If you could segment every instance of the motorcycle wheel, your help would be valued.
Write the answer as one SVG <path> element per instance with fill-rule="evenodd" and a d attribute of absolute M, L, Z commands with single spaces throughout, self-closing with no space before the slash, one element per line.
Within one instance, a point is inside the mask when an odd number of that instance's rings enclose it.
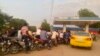
<path fill-rule="evenodd" d="M 19 48 L 18 45 L 11 45 L 10 48 L 10 52 L 11 54 L 15 54 L 19 52 Z"/>
<path fill-rule="evenodd" d="M 32 51 L 34 51 L 36 49 L 34 44 L 31 44 L 30 49 Z"/>
<path fill-rule="evenodd" d="M 9 53 L 9 48 L 7 48 L 7 45 L 3 45 L 2 50 L 3 54 L 5 55 Z"/>
<path fill-rule="evenodd" d="M 40 43 L 36 44 L 36 47 L 38 51 L 40 51 L 42 47 L 42 44 L 38 44 Z"/>

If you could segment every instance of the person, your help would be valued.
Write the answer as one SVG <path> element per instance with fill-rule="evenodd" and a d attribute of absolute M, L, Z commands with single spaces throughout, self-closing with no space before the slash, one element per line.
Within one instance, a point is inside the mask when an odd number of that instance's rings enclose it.
<path fill-rule="evenodd" d="M 52 35 L 51 38 L 55 46 L 57 46 L 57 39 L 58 33 L 56 31 L 52 31 Z"/>
<path fill-rule="evenodd" d="M 48 38 L 49 39 L 51 39 L 52 34 L 51 31 L 49 31 L 47 32 Z"/>
<path fill-rule="evenodd" d="M 42 44 L 44 47 L 46 43 L 49 49 L 50 47 L 48 39 L 48 35 L 46 30 L 42 29 L 41 28 L 40 37 L 41 41 L 42 39 Z"/>
<path fill-rule="evenodd" d="M 40 36 L 41 28 L 38 28 L 36 32 L 36 38 L 40 39 Z"/>
<path fill-rule="evenodd" d="M 8 37 L 9 37 L 13 38 L 17 36 L 17 31 L 14 27 L 10 27 L 12 28 L 8 31 Z"/>
<path fill-rule="evenodd" d="M 44 42 L 48 41 L 47 40 L 47 33 L 43 28 L 40 33 L 40 39 Z"/>
<path fill-rule="evenodd" d="M 60 42 L 61 43 L 63 43 L 63 31 L 61 30 L 59 34 Z"/>
<path fill-rule="evenodd" d="M 92 32 L 91 35 L 92 36 L 94 41 L 98 40 L 96 38 L 96 34 Z"/>
<path fill-rule="evenodd" d="M 30 33 L 29 35 L 29 31 L 28 26 L 24 26 L 21 28 L 21 32 L 22 38 L 21 40 L 25 43 L 25 48 L 27 53 L 30 49 L 29 42 L 30 41 L 32 40 Z"/>
<path fill-rule="evenodd" d="M 69 44 L 70 40 L 71 33 L 69 32 L 71 31 L 68 31 L 64 32 L 64 36 L 63 34 L 65 42 L 67 44 Z"/>
<path fill-rule="evenodd" d="M 21 30 L 18 30 L 17 37 L 19 41 L 22 39 Z"/>

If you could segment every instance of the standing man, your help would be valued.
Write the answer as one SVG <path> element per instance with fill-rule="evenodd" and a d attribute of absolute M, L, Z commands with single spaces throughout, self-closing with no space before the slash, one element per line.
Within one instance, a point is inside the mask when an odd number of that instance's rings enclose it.
<path fill-rule="evenodd" d="M 61 29 L 59 33 L 60 43 L 63 43 L 63 31 Z"/>
<path fill-rule="evenodd" d="M 51 38 L 55 46 L 57 46 L 57 39 L 58 33 L 56 31 L 52 31 L 52 35 Z"/>
<path fill-rule="evenodd" d="M 71 33 L 69 32 L 71 31 L 68 31 L 64 32 L 64 36 L 63 34 L 65 42 L 67 44 L 69 44 L 70 40 Z"/>
<path fill-rule="evenodd" d="M 40 39 L 41 28 L 38 28 L 36 32 L 36 38 Z"/>

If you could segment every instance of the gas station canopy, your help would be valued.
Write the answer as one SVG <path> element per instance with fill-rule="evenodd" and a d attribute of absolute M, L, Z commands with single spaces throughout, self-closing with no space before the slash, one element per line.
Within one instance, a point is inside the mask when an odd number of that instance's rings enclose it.
<path fill-rule="evenodd" d="M 70 17 L 66 18 L 65 19 L 63 18 L 55 18 L 53 24 L 55 25 L 59 24 L 57 25 L 63 25 L 63 29 L 64 33 L 66 30 L 66 26 L 67 24 L 70 25 L 70 24 L 73 25 L 77 25 L 82 27 L 85 26 L 85 31 L 88 32 L 89 30 L 89 25 L 97 22 L 100 22 L 100 18 L 98 17 Z"/>
<path fill-rule="evenodd" d="M 59 18 L 55 18 L 53 23 L 56 24 L 72 24 L 77 25 L 88 24 L 86 23 L 91 24 L 92 24 L 96 22 L 100 22 L 100 18 L 98 17 L 72 17 L 74 18 L 70 17 L 65 19 Z"/>

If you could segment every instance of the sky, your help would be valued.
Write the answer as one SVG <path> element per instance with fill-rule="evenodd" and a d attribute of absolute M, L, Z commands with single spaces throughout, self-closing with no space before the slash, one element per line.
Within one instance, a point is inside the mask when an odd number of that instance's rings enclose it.
<path fill-rule="evenodd" d="M 24 19 L 31 25 L 40 26 L 40 25 L 43 20 L 43 19 L 47 19 L 47 21 L 51 24 L 52 24 L 54 16 L 55 17 L 66 17 L 64 18 L 78 16 L 77 13 L 81 8 L 86 8 L 92 11 L 99 16 L 100 16 L 100 0 L 0 0 L 0 9 L 4 12 L 10 15 L 16 17 L 14 18 L 19 18 Z M 52 8 L 52 3 L 53 5 L 53 11 Z M 51 14 L 52 12 L 52 16 L 51 18 Z M 54 3 L 51 2 L 53 1 Z"/>

